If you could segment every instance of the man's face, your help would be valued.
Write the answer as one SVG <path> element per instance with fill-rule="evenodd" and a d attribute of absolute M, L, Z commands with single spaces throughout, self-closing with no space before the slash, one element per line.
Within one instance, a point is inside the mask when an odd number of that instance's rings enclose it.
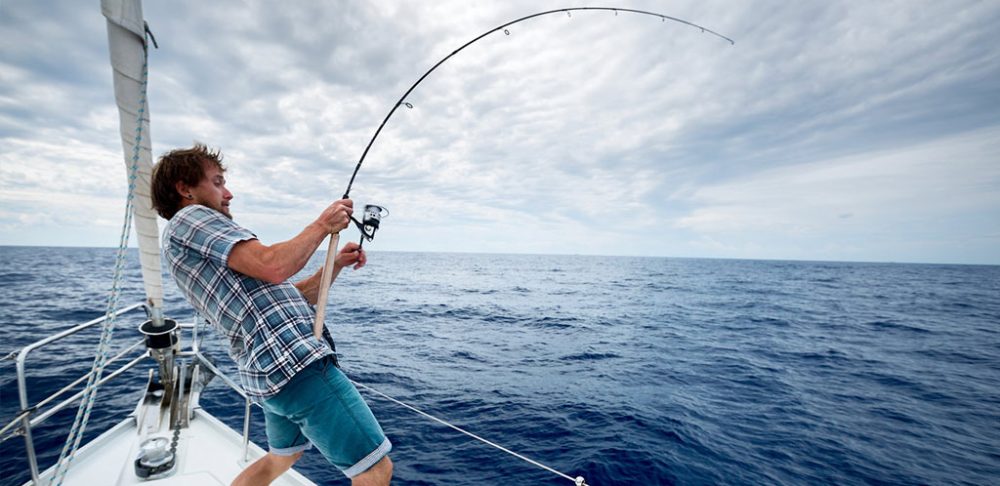
<path fill-rule="evenodd" d="M 233 195 L 225 186 L 226 181 L 223 173 L 215 164 L 207 163 L 204 166 L 204 177 L 197 186 L 191 188 L 191 193 L 194 197 L 193 203 L 204 205 L 218 211 L 231 220 L 232 218 L 229 207 Z"/>

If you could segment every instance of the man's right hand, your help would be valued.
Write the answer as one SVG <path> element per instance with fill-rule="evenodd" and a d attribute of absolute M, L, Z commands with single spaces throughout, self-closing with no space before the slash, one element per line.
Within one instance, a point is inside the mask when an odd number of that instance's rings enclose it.
<path fill-rule="evenodd" d="M 336 201 L 324 210 L 317 220 L 317 223 L 328 230 L 330 234 L 338 233 L 347 227 L 350 222 L 350 217 L 353 212 L 353 201 L 349 198 Z"/>

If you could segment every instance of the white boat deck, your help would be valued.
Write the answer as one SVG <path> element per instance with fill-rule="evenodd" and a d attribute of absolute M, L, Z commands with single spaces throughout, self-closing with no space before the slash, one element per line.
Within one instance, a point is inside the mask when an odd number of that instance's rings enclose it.
<path fill-rule="evenodd" d="M 68 486 L 119 485 L 172 486 L 209 486 L 228 485 L 250 463 L 263 456 L 265 451 L 251 442 L 249 448 L 249 463 L 242 460 L 243 450 L 242 437 L 210 414 L 197 408 L 188 428 L 181 429 L 177 450 L 176 467 L 172 474 L 161 479 L 145 480 L 135 474 L 133 466 L 141 441 L 151 437 L 166 437 L 169 441 L 173 436 L 173 432 L 167 428 L 166 421 L 156 433 L 140 437 L 137 430 L 134 417 L 129 417 L 101 435 L 78 451 L 63 484 Z M 273 482 L 274 486 L 287 486 L 316 485 L 292 468 Z M 41 484 L 48 484 L 54 471 L 50 468 L 41 475 Z"/>

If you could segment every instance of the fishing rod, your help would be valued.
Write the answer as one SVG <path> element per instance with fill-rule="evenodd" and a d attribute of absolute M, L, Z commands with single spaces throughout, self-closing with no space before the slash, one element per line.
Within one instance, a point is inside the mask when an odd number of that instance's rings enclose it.
<path fill-rule="evenodd" d="M 734 45 L 736 43 L 732 39 L 705 27 L 676 17 L 644 10 L 614 7 L 573 7 L 545 11 L 532 14 L 508 22 L 493 28 L 475 37 L 440 60 L 429 69 L 408 88 L 392 107 L 376 130 L 362 154 L 353 172 L 343 196 L 344 200 L 349 198 L 350 192 L 357 175 L 369 151 L 387 123 L 400 106 L 413 107 L 406 99 L 417 86 L 441 65 L 466 48 L 489 35 L 502 30 L 505 35 L 510 35 L 508 27 L 521 22 L 538 17 L 561 13 L 565 13 L 568 17 L 572 17 L 572 11 L 613 11 L 616 17 L 620 12 L 650 16 L 660 18 L 662 23 L 668 20 L 699 29 L 704 33 L 709 33 Z M 372 240 L 379 226 L 381 218 L 388 216 L 388 212 L 385 208 L 375 205 L 365 205 L 363 220 L 359 221 L 351 215 L 351 219 L 361 232 L 361 243 Z"/>
<path fill-rule="evenodd" d="M 532 14 L 507 22 L 482 33 L 453 51 L 436 63 L 414 82 L 395 103 L 382 121 L 369 141 L 356 165 L 342 199 L 348 199 L 355 179 L 368 153 L 385 126 L 400 106 L 413 107 L 406 99 L 425 79 L 441 65 L 472 44 L 496 32 L 503 31 L 505 35 L 511 35 L 508 27 L 527 20 L 548 15 L 563 13 L 572 18 L 572 11 L 613 11 L 616 17 L 621 12 L 661 18 L 661 22 L 671 21 L 699 29 L 704 33 L 709 33 L 734 45 L 736 43 L 732 39 L 710 29 L 683 19 L 651 11 L 614 7 L 571 7 L 544 11 Z M 369 203 L 364 209 L 361 222 L 353 216 L 349 217 L 361 232 L 359 247 L 366 241 L 372 241 L 379 227 L 381 218 L 388 216 L 388 211 L 383 207 Z M 333 278 L 329 274 L 328 267 L 332 269 L 332 263 L 339 239 L 339 233 L 331 237 L 321 283 L 321 289 L 326 289 L 327 277 Z M 325 309 L 325 302 L 319 302 L 317 315 L 321 318 Z M 316 329 L 318 334 L 321 319 L 316 319 Z"/>
<path fill-rule="evenodd" d="M 668 20 L 690 26 L 699 29 L 704 33 L 709 33 L 729 42 L 732 46 L 736 43 L 732 39 L 700 25 L 678 18 L 650 11 L 613 7 L 572 7 L 545 11 L 525 16 L 498 26 L 479 35 L 466 43 L 443 58 L 435 64 L 410 86 L 394 105 L 381 123 L 368 143 L 355 168 L 344 194 L 343 198 L 348 198 L 357 174 L 369 151 L 386 124 L 400 106 L 404 105 L 411 109 L 413 105 L 405 101 L 412 91 L 426 78 L 442 64 L 472 44 L 496 32 L 503 30 L 506 35 L 511 35 L 507 27 L 534 18 L 553 14 L 564 13 L 571 17 L 571 11 L 613 11 L 616 16 L 621 12 L 652 16 L 660 18 L 663 23 Z"/>

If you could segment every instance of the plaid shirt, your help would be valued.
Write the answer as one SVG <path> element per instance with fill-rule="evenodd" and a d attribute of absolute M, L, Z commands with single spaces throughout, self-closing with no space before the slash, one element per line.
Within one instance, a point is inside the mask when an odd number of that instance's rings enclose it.
<path fill-rule="evenodd" d="M 182 209 L 169 221 L 164 233 L 164 257 L 178 286 L 190 304 L 229 340 L 231 356 L 237 364 L 242 385 L 249 396 L 258 399 L 274 395 L 299 371 L 314 361 L 333 353 L 329 346 L 313 336 L 312 329 L 315 313 L 298 289 L 291 283 L 272 284 L 229 269 L 227 263 L 229 253 L 238 242 L 257 238 L 254 234 L 235 223 L 217 211 L 200 205 L 192 205 Z"/>

